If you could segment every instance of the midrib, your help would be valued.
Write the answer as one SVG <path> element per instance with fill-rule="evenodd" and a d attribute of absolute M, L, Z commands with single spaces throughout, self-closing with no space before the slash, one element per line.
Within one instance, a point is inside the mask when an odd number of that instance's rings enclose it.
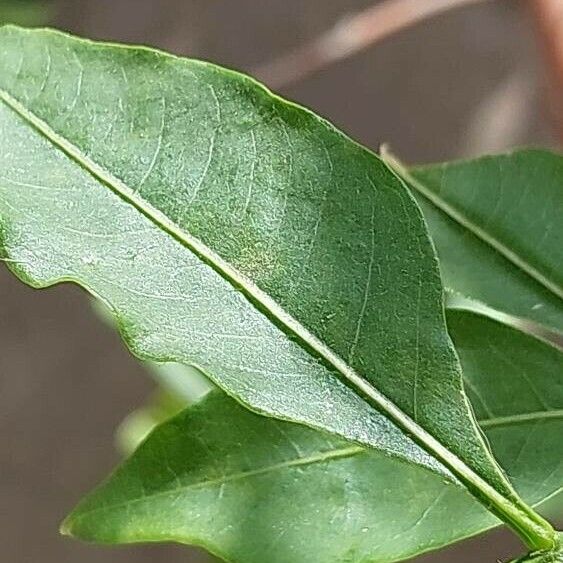
<path fill-rule="evenodd" d="M 500 254 L 527 275 L 542 285 L 559 298 L 563 300 L 563 288 L 550 279 L 503 243 L 471 220 L 461 211 L 446 201 L 433 191 L 427 188 L 424 183 L 416 178 L 400 163 L 393 157 L 389 155 L 384 158 L 396 171 L 402 177 L 421 195 L 451 219 L 469 231 L 487 245 Z"/>
<path fill-rule="evenodd" d="M 229 475 L 214 479 L 209 479 L 186 484 L 152 494 L 150 497 L 141 497 L 133 498 L 123 502 L 110 505 L 105 505 L 81 512 L 80 517 L 111 508 L 112 510 L 120 507 L 143 502 L 150 498 L 150 500 L 161 497 L 165 497 L 199 489 L 221 485 L 243 479 L 255 477 L 277 471 L 321 463 L 328 462 L 355 456 L 367 452 L 366 448 L 359 446 L 352 446 L 324 452 L 320 452 L 307 457 L 291 459 L 267 466 L 261 467 L 256 469 L 243 471 Z"/>
<path fill-rule="evenodd" d="M 103 184 L 194 253 L 228 282 L 243 292 L 252 304 L 272 317 L 288 332 L 297 337 L 305 350 L 312 350 L 329 364 L 378 408 L 448 469 L 471 490 L 480 492 L 479 497 L 488 499 L 489 508 L 510 521 L 514 521 L 514 514 L 524 515 L 514 501 L 497 490 L 463 461 L 417 423 L 389 399 L 374 387 L 295 319 L 288 314 L 270 297 L 245 276 L 235 269 L 201 241 L 179 227 L 163 213 L 141 198 L 128 186 L 82 153 L 76 146 L 60 135 L 5 90 L 0 89 L 0 99 L 24 121 L 85 170 Z"/>
<path fill-rule="evenodd" d="M 367 448 L 360 446 L 353 446 L 316 453 L 309 456 L 290 459 L 270 465 L 250 470 L 242 471 L 218 478 L 199 481 L 179 486 L 152 494 L 148 497 L 137 497 L 118 503 L 95 508 L 81 512 L 80 517 L 101 511 L 123 507 L 158 498 L 163 498 L 199 489 L 221 485 L 236 481 L 259 476 L 296 467 L 301 467 L 334 461 L 369 453 Z M 481 420 L 479 422 L 482 428 L 490 428 L 554 418 L 563 418 L 563 410 L 533 412 Z"/>

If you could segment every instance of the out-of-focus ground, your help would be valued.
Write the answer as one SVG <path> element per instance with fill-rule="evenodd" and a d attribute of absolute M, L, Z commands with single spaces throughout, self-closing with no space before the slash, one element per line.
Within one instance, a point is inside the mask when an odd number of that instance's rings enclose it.
<path fill-rule="evenodd" d="M 118 460 L 112 437 L 117 424 L 149 394 L 152 385 L 140 366 L 125 350 L 115 333 L 94 316 L 85 293 L 68 286 L 37 292 L 23 286 L 0 267 L 0 560 L 12 563 L 199 563 L 208 560 L 203 553 L 183 548 L 158 546 L 109 549 L 80 544 L 57 535 L 57 524 L 83 493 L 90 489 Z M 373 149 L 386 141 L 405 161 L 430 161 L 500 150 L 517 145 L 548 145 L 554 143 L 542 99 L 543 71 L 524 2 L 496 0 L 449 13 L 398 34 L 356 56 L 283 90 L 283 94 L 312 108 Z M 367 0 L 259 0 L 64 0 L 52 2 L 48 23 L 92 38 L 148 44 L 248 71 L 330 27 L 341 15 L 370 5 Z M 502 531 L 420 559 L 421 563 L 496 561 L 519 551 L 517 541 Z M 0 0 L 0 18 L 6 3 Z"/>

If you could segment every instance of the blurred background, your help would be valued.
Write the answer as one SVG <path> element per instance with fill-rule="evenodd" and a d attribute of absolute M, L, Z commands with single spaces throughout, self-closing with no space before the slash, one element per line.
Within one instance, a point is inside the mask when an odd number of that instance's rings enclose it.
<path fill-rule="evenodd" d="M 521 145 L 557 146 L 563 139 L 563 0 L 390 0 L 379 2 L 363 0 L 0 0 L 0 22 L 53 26 L 96 39 L 152 45 L 176 53 L 209 60 L 256 75 L 284 95 L 310 107 L 374 150 L 385 141 L 406 162 L 427 162 L 499 151 Z M 12 563 L 177 563 L 201 563 L 211 561 L 204 553 L 175 545 L 109 549 L 85 545 L 57 535 L 58 523 L 84 493 L 93 487 L 119 460 L 113 435 L 118 424 L 151 393 L 152 385 L 142 366 L 129 355 L 114 332 L 93 313 L 88 297 L 74 287 L 64 286 L 38 292 L 25 287 L 0 268 L 0 532 L 1 560 Z M 487 536 L 419 559 L 421 563 L 493 561 L 518 553 L 519 547 L 507 532 L 497 531 Z M 424 12 L 440 6 L 435 17 L 424 19 Z"/>

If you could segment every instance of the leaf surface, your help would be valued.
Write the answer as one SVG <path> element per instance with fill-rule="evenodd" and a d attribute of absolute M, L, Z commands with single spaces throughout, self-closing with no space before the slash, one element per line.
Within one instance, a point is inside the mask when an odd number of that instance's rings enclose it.
<path fill-rule="evenodd" d="M 299 561 L 305 563 L 380 561 L 395 561 L 437 548 L 493 527 L 499 523 L 461 488 L 424 469 L 301 426 L 253 415 L 225 396 L 213 391 L 202 403 L 159 427 L 111 479 L 80 504 L 64 525 L 67 532 L 89 540 L 114 543 L 171 540 L 202 545 L 232 562 L 249 563 Z M 465 312 L 451 312 L 448 319 L 455 342 L 460 350 L 465 377 L 477 406 L 477 414 L 494 450 L 526 501 L 535 505 L 560 491 L 563 484 L 563 454 L 560 438 L 563 431 L 563 391 L 560 381 L 563 354 L 547 344 L 484 317 Z M 523 400 L 532 394 L 535 400 Z"/>
<path fill-rule="evenodd" d="M 534 321 L 562 333 L 563 327 L 563 156 L 543 150 L 520 150 L 511 153 L 463 161 L 410 168 L 406 176 L 423 211 L 438 252 L 444 285 L 451 290 L 509 315 Z"/>
<path fill-rule="evenodd" d="M 436 259 L 420 212 L 404 185 L 380 159 L 313 114 L 275 96 L 249 78 L 205 63 L 176 58 L 153 50 L 92 43 L 49 31 L 26 31 L 7 26 L 0 31 L 0 221 L 5 257 L 15 273 L 38 288 L 62 281 L 75 281 L 109 304 L 132 351 L 142 358 L 196 365 L 228 393 L 260 413 L 308 424 L 432 469 L 446 479 L 460 480 L 495 511 L 549 545 L 552 531 L 521 505 L 482 439 L 462 387 L 459 364 L 445 326 L 441 284 Z"/>

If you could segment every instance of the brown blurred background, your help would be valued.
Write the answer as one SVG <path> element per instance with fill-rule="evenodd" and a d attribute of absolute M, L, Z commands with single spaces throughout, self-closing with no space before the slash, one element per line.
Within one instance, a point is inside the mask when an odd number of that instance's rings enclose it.
<path fill-rule="evenodd" d="M 59 536 L 56 527 L 66 513 L 119 459 L 114 446 L 114 431 L 119 422 L 151 392 L 151 383 L 141 367 L 125 350 L 115 333 L 95 316 L 85 295 L 69 285 L 39 292 L 26 288 L 0 267 L 0 560 L 12 563 L 165 563 L 210 561 L 203 553 L 181 547 L 159 546 L 111 549 L 85 545 Z M 531 0 L 489 0 L 453 10 L 395 34 L 353 55 L 289 85 L 278 85 L 282 93 L 324 115 L 361 142 L 375 149 L 384 141 L 406 161 L 432 161 L 501 150 L 518 145 L 554 145 L 558 133 L 547 86 L 554 81 L 552 68 L 532 17 Z M 268 76 L 268 62 L 331 29 L 342 18 L 373 5 L 373 0 L 65 0 L 53 1 L 0 0 L 0 19 L 36 25 L 47 24 L 93 38 L 152 45 L 181 54 L 212 60 L 227 66 Z M 420 559 L 421 563 L 494 561 L 518 552 L 518 543 L 503 531 Z"/>

